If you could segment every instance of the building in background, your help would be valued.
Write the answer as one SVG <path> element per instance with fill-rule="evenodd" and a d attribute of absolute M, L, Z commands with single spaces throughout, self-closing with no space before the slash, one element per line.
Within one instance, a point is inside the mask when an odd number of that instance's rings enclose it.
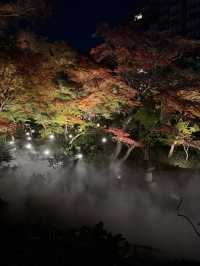
<path fill-rule="evenodd" d="M 158 31 L 168 31 L 172 33 L 177 35 L 181 35 L 193 38 L 200 38 L 200 0 L 144 0 L 138 9 L 137 13 L 133 14 L 131 19 L 133 24 L 143 29 Z"/>

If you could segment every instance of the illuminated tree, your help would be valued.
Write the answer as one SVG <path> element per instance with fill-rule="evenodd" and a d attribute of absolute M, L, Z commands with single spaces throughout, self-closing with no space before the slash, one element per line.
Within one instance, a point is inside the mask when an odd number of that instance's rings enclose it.
<path fill-rule="evenodd" d="M 119 128 L 107 128 L 109 129 L 105 129 L 105 131 L 112 134 L 113 135 L 112 139 L 118 143 L 127 145 L 128 147 L 128 149 L 126 153 L 121 161 L 122 162 L 126 161 L 128 158 L 133 149 L 138 148 L 143 148 L 143 144 L 134 140 L 135 139 L 131 138 L 130 134 L 124 131 L 123 129 Z M 118 148 L 118 145 L 115 153 L 113 157 L 113 160 L 117 159 L 118 156 L 121 150 L 121 149 Z"/>
<path fill-rule="evenodd" d="M 98 32 L 106 41 L 92 50 L 91 53 L 96 62 L 100 63 L 109 68 L 129 86 L 137 91 L 137 98 L 142 106 L 136 112 L 132 112 L 129 129 L 134 130 L 136 138 L 143 143 L 146 151 L 150 148 L 147 147 L 157 142 L 163 145 L 171 145 L 170 155 L 173 153 L 174 145 L 173 137 L 178 147 L 182 145 L 187 155 L 188 146 L 195 149 L 199 149 L 198 137 L 195 134 L 198 127 L 195 126 L 195 131 L 185 133 L 181 133 L 177 128 L 181 124 L 177 122 L 182 119 L 186 126 L 193 130 L 193 126 L 199 123 L 200 111 L 199 89 L 200 85 L 199 78 L 200 68 L 199 57 L 200 45 L 198 41 L 188 40 L 177 37 L 173 37 L 165 33 L 156 33 L 148 32 L 144 33 L 134 32 L 129 26 L 124 26 L 113 30 L 106 27 L 101 28 Z M 173 121 L 175 116 L 177 117 L 176 122 Z M 171 139 L 170 141 L 165 141 Z"/>
<path fill-rule="evenodd" d="M 103 119 L 111 122 L 115 119 L 114 114 L 125 114 L 129 109 L 138 106 L 139 103 L 136 99 L 136 91 L 128 86 L 120 77 L 115 77 L 112 72 L 95 64 L 90 62 L 87 58 L 79 56 L 74 50 L 64 43 L 49 43 L 33 34 L 26 32 L 21 32 L 17 37 L 16 42 L 14 47 L 8 48 L 2 53 L 0 57 L 5 64 L 6 69 L 11 69 L 7 62 L 11 61 L 14 69 L 11 76 L 2 71 L 2 92 L 6 92 L 2 96 L 2 111 L 1 116 L 16 124 L 21 123 L 31 123 L 38 128 L 42 136 L 47 136 L 52 133 L 65 134 L 66 138 L 72 127 L 77 126 L 82 130 L 82 134 L 86 133 L 89 128 L 96 128 L 96 124 Z M 9 87 L 9 95 L 7 93 Z"/>
<path fill-rule="evenodd" d="M 198 140 L 193 140 L 193 134 L 199 132 L 200 130 L 199 126 L 196 124 L 191 125 L 191 123 L 187 121 L 184 121 L 180 120 L 176 125 L 176 132 L 173 133 L 175 133 L 173 137 L 172 135 L 171 143 L 172 142 L 169 154 L 169 156 L 170 158 L 173 154 L 174 150 L 176 146 L 183 146 L 184 150 L 186 154 L 186 160 L 188 160 L 189 156 L 189 148 L 193 148 L 198 149 L 200 150 L 200 141 Z"/>
<path fill-rule="evenodd" d="M 29 124 L 36 128 L 40 136 L 47 137 L 51 134 L 63 135 L 65 140 L 71 145 L 86 140 L 96 131 L 100 130 L 98 137 L 106 133 L 113 135 L 113 140 L 117 143 L 113 158 L 118 158 L 124 144 L 129 147 L 124 158 L 127 158 L 134 147 L 140 147 L 144 152 L 146 160 L 150 160 L 150 151 L 158 142 L 160 146 L 170 146 L 170 156 L 176 146 L 182 146 L 187 154 L 189 147 L 199 149 L 199 139 L 197 126 L 199 122 L 200 112 L 199 76 L 200 70 L 199 55 L 199 42 L 178 38 L 172 38 L 168 34 L 136 33 L 130 28 L 124 26 L 114 30 L 105 27 L 101 32 L 106 41 L 92 50 L 91 54 L 96 62 L 85 56 L 80 55 L 65 43 L 50 43 L 33 33 L 20 30 L 11 41 L 4 38 L 0 42 L 1 47 L 0 54 L 0 69 L 1 73 L 0 88 L 0 126 L 15 129 L 20 125 Z M 68 135 L 73 135 L 72 140 Z"/>
<path fill-rule="evenodd" d="M 14 64 L 10 63 L 1 62 L 0 67 L 0 112 L 1 112 L 5 111 L 6 107 L 15 99 L 16 94 L 20 92 L 21 89 L 22 91 L 23 85 L 23 81 L 22 79 L 17 72 L 16 68 Z"/>

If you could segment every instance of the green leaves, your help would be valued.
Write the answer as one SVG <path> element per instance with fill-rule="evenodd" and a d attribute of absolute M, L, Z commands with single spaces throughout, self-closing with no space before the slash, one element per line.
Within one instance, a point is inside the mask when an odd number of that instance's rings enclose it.
<path fill-rule="evenodd" d="M 116 99 L 112 97 L 107 96 L 109 97 L 106 97 L 106 102 L 99 104 L 95 107 L 94 112 L 98 115 L 103 117 L 107 119 L 111 119 L 114 114 L 117 113 L 121 113 L 123 108 L 124 102 L 119 100 L 120 99 Z"/>
<path fill-rule="evenodd" d="M 190 136 L 194 133 L 199 132 L 200 130 L 199 126 L 196 124 L 191 125 L 191 123 L 187 121 L 180 120 L 177 124 L 176 127 L 179 133 L 185 136 L 191 137 Z"/>
<path fill-rule="evenodd" d="M 29 121 L 29 118 L 27 114 L 21 105 L 17 104 L 13 104 L 15 103 L 8 105 L 5 111 L 5 112 L 2 113 L 2 116 L 15 123 L 25 123 Z"/>
<path fill-rule="evenodd" d="M 156 125 L 159 121 L 159 118 L 157 113 L 150 109 L 148 109 L 144 107 L 144 108 L 139 109 L 133 116 L 133 119 L 137 122 L 139 122 L 146 130 L 150 129 Z"/>

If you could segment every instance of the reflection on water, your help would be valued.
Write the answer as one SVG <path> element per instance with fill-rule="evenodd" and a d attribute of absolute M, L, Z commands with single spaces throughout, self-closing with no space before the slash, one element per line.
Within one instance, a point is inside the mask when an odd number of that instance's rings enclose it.
<path fill-rule="evenodd" d="M 98 168 L 92 164 L 88 164 L 82 159 L 75 162 L 68 159 L 61 161 L 51 158 L 50 151 L 38 154 L 34 149 L 23 147 L 17 151 L 13 147 L 11 151 L 14 159 L 9 162 L 1 162 L 0 171 L 0 199 L 8 204 L 4 211 L 9 220 L 17 222 L 28 221 L 46 221 L 71 226 L 96 223 L 102 220 L 107 228 L 115 232 L 121 232 L 132 242 L 140 244 L 150 245 L 172 254 L 181 255 L 192 257 L 198 256 L 199 239 L 185 220 L 177 217 L 176 208 L 181 196 L 184 197 L 183 211 L 197 224 L 200 219 L 200 192 L 199 172 L 190 170 L 174 170 L 153 169 L 147 174 L 142 167 L 136 167 L 132 161 L 122 166 L 116 162 L 110 166 Z M 47 151 L 46 147 L 42 147 L 42 151 Z"/>

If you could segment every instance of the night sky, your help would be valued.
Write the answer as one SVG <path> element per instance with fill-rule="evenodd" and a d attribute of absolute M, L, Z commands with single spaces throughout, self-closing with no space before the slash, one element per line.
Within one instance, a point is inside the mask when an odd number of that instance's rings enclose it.
<path fill-rule="evenodd" d="M 125 20 L 128 15 L 135 9 L 139 1 L 137 0 L 103 0 L 99 1 L 91 0 L 60 0 L 56 2 L 56 6 L 54 9 L 54 14 L 49 20 L 45 27 L 44 32 L 49 38 L 49 39 L 54 41 L 57 40 L 59 41 L 62 40 L 66 41 L 74 47 L 82 51 L 86 51 L 95 46 L 99 41 L 92 36 L 95 32 L 97 25 L 102 22 L 107 22 L 112 25 L 117 25 Z"/>

